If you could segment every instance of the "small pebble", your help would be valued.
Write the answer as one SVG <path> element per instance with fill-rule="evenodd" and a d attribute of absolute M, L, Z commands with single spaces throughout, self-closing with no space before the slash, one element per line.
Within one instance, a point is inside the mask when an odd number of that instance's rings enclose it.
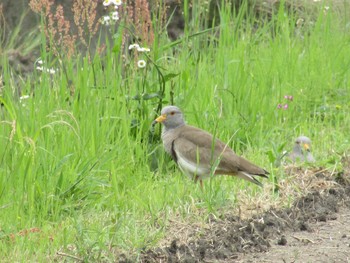
<path fill-rule="evenodd" d="M 287 244 L 287 240 L 285 236 L 283 234 L 279 240 L 278 240 L 277 244 L 280 245 L 285 246 Z"/>

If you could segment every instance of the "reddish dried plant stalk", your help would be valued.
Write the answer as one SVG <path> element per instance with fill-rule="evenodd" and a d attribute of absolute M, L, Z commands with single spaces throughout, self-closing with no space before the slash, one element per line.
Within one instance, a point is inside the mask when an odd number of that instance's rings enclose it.
<path fill-rule="evenodd" d="M 159 19 L 159 23 L 158 28 L 161 29 L 166 25 L 168 18 L 168 13 L 170 0 L 168 4 L 167 1 L 163 1 L 157 0 L 153 9 L 160 13 L 157 14 L 157 16 Z M 180 0 L 178 0 L 179 2 L 178 4 L 180 5 L 181 4 Z"/>
<path fill-rule="evenodd" d="M 6 29 L 5 31 L 6 24 L 3 12 L 3 4 L 0 4 L 0 28 L 2 28 L 2 32 L 0 34 L 0 55 L 2 51 L 1 44 L 4 40 L 6 32 L 5 33 Z M 0 81 L 0 85 L 1 87 L 1 83 Z M 0 76 L 1 78 L 1 74 Z"/>
<path fill-rule="evenodd" d="M 140 40 L 141 44 L 145 44 L 149 46 L 153 45 L 154 37 L 154 32 L 152 24 L 151 15 L 149 4 L 147 0 L 129 0 L 127 8 L 128 14 L 128 22 L 134 25 L 135 32 L 135 36 Z"/>
<path fill-rule="evenodd" d="M 70 33 L 70 22 L 64 18 L 63 6 L 59 5 L 56 8 L 56 13 L 54 17 L 55 18 L 50 20 L 54 21 L 52 26 L 51 28 L 51 32 L 55 32 L 57 34 L 53 35 L 52 35 L 54 39 L 57 38 L 57 46 L 61 46 L 62 47 L 64 52 L 66 52 L 68 58 L 69 58 L 74 54 L 75 48 L 75 43 L 76 37 L 75 35 Z"/>
<path fill-rule="evenodd" d="M 54 7 L 54 0 L 30 0 L 29 5 L 32 10 L 37 13 L 42 15 L 44 19 L 44 26 L 43 30 L 48 40 L 50 49 L 54 52 L 55 55 L 59 55 L 59 52 L 66 54 L 69 59 L 75 52 L 77 36 L 73 31 L 69 20 L 65 18 L 62 5 L 58 5 Z M 96 11 L 99 0 L 74 0 L 72 4 L 72 10 L 74 17 L 74 22 L 76 26 L 79 39 L 83 45 L 88 46 L 88 43 L 98 30 L 99 22 L 96 18 Z"/>
<path fill-rule="evenodd" d="M 35 12 L 41 14 L 44 19 L 44 26 L 43 30 L 48 41 L 48 45 L 51 51 L 57 56 L 61 53 L 67 54 L 67 57 L 69 58 L 74 54 L 76 37 L 75 35 L 71 33 L 70 26 L 70 22 L 65 19 L 62 5 L 57 5 L 54 14 L 52 8 L 54 1 L 52 0 L 31 0 L 29 3 L 30 8 Z"/>
<path fill-rule="evenodd" d="M 46 16 L 48 16 L 51 12 L 51 6 L 52 6 L 54 1 L 52 0 L 30 0 L 29 5 L 32 10 L 36 13 L 42 14 Z"/>
<path fill-rule="evenodd" d="M 74 15 L 74 22 L 77 27 L 80 40 L 87 48 L 88 45 L 87 40 L 90 41 L 92 37 L 96 34 L 100 24 L 98 20 L 96 20 L 96 13 L 97 5 L 99 1 L 97 0 L 75 0 L 73 6 L 72 10 Z"/>

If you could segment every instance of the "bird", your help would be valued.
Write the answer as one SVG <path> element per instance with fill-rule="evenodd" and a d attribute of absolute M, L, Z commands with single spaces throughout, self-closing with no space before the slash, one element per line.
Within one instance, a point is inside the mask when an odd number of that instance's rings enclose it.
<path fill-rule="evenodd" d="M 293 162 L 306 162 L 312 163 L 316 162 L 311 152 L 311 139 L 305 136 L 299 136 L 295 141 L 294 148 L 293 146 L 293 151 L 289 154 L 288 158 Z"/>
<path fill-rule="evenodd" d="M 257 185 L 262 187 L 262 183 L 255 178 L 260 177 L 268 178 L 269 172 L 264 169 L 237 155 L 229 146 L 206 131 L 196 127 L 192 126 L 186 124 L 182 111 L 176 106 L 170 105 L 163 108 L 159 117 L 154 120 L 153 124 L 160 123 L 163 125 L 161 137 L 165 151 L 169 154 L 176 163 L 182 172 L 187 175 L 196 182 L 200 182 L 201 187 L 203 188 L 203 179 L 210 177 L 212 175 L 227 175 L 239 177 Z"/>

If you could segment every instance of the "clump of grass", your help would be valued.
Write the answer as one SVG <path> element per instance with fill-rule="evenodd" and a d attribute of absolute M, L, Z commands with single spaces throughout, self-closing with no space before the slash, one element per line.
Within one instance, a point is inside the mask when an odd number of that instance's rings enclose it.
<path fill-rule="evenodd" d="M 206 31 L 202 29 L 203 21 L 187 25 L 184 38 L 170 44 L 165 36 L 157 36 L 145 46 L 141 41 L 138 46 L 150 48 L 150 52 L 137 53 L 129 51 L 123 36 L 132 32 L 124 20 L 106 43 L 105 55 L 80 58 L 75 52 L 72 60 L 58 48 L 60 61 L 56 63 L 54 51 L 46 49 L 46 38 L 42 38 L 42 57 L 46 66 L 58 68 L 53 75 L 46 71 L 35 71 L 28 81 L 18 82 L 23 93 L 17 94 L 13 88 L 14 78 L 8 65 L 4 63 L 4 85 L 0 100 L 1 104 L 0 143 L 5 146 L 0 149 L 0 208 L 2 216 L 0 220 L 0 253 L 8 260 L 22 261 L 30 259 L 36 261 L 72 256 L 85 261 L 115 260 L 118 254 L 126 251 L 136 254 L 145 248 L 155 245 L 163 237 L 172 216 L 176 215 L 188 221 L 205 222 L 209 212 L 221 217 L 225 208 L 235 206 L 237 192 L 247 194 L 247 198 L 267 194 L 278 198 L 273 186 L 265 191 L 232 178 L 217 177 L 205 182 L 204 191 L 181 174 L 165 155 L 157 138 L 160 129 L 151 130 L 151 124 L 160 106 L 171 102 L 185 110 L 187 122 L 215 133 L 224 141 L 229 141 L 234 133 L 231 146 L 239 153 L 269 170 L 278 182 L 287 182 L 291 178 L 280 168 L 274 168 L 271 155 L 291 148 L 294 138 L 301 134 L 307 135 L 313 139 L 315 159 L 324 160 L 333 155 L 332 161 L 319 161 L 324 166 L 334 167 L 341 155 L 348 150 L 349 117 L 345 114 L 350 106 L 346 98 L 349 92 L 349 73 L 345 56 L 350 52 L 343 26 L 330 11 L 326 14 L 321 10 L 312 30 L 303 35 L 297 34 L 297 17 L 287 16 L 282 5 L 271 21 L 257 28 L 249 22 L 253 20 L 246 8 L 235 14 L 223 5 L 220 10 L 220 25 Z M 145 60 L 147 66 L 139 68 L 134 61 Z M 152 29 L 161 30 L 154 17 Z M 289 105 L 287 109 L 277 109 L 282 102 Z M 194 6 L 188 12 L 204 12 Z M 293 96 L 293 101 L 285 100 L 284 95 Z M 211 30 L 219 34 L 207 36 Z M 272 179 L 264 184 L 274 185 Z"/>

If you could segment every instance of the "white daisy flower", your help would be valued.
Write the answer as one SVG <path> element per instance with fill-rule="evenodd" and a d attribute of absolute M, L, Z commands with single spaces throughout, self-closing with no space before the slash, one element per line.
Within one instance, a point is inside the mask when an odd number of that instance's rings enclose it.
<path fill-rule="evenodd" d="M 112 12 L 112 16 L 111 14 L 112 20 L 117 21 L 119 20 L 119 15 L 117 11 Z"/>
<path fill-rule="evenodd" d="M 104 0 L 103 3 L 104 6 L 110 6 L 108 5 L 112 4 L 113 0 Z"/>
<path fill-rule="evenodd" d="M 150 52 L 150 49 L 149 48 L 139 47 L 138 46 L 137 51 L 142 52 Z"/>
<path fill-rule="evenodd" d="M 137 63 L 138 67 L 140 68 L 144 68 L 146 65 L 146 61 L 144 60 L 139 60 Z"/>
<path fill-rule="evenodd" d="M 114 0 L 114 4 L 117 6 L 121 5 L 122 4 L 122 0 Z"/>
<path fill-rule="evenodd" d="M 50 74 L 55 74 L 56 72 L 56 70 L 52 68 L 51 69 L 47 69 L 47 72 Z"/>
<path fill-rule="evenodd" d="M 24 95 L 19 98 L 22 102 L 22 100 L 25 100 L 31 97 L 28 95 Z"/>
<path fill-rule="evenodd" d="M 135 43 L 136 44 L 133 44 L 129 45 L 129 50 L 136 49 L 138 50 L 140 47 L 139 45 Z"/>
<path fill-rule="evenodd" d="M 50 69 L 42 66 L 38 66 L 35 68 L 39 71 L 45 72 L 51 74 L 55 74 L 56 72 L 56 70 L 52 68 Z"/>
<path fill-rule="evenodd" d="M 104 6 L 108 6 L 112 4 L 116 6 L 118 6 L 122 4 L 122 1 L 120 0 L 104 0 L 103 4 Z"/>
<path fill-rule="evenodd" d="M 100 23 L 107 25 L 107 26 L 111 24 L 110 23 L 111 18 L 108 16 L 103 16 L 102 18 L 102 22 Z"/>

